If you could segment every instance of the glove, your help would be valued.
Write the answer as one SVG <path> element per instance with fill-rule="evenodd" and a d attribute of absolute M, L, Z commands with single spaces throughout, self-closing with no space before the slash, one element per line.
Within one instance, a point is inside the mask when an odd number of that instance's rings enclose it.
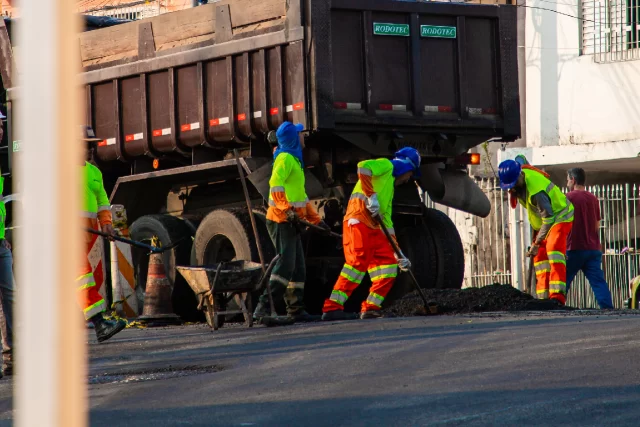
<path fill-rule="evenodd" d="M 539 248 L 538 244 L 534 243 L 529 249 L 529 250 L 526 254 L 527 257 L 534 257 L 538 254 Z"/>
<path fill-rule="evenodd" d="M 286 213 L 287 221 L 291 223 L 297 223 L 298 221 L 298 217 L 295 211 L 296 210 L 291 209 L 289 210 L 287 210 Z"/>
<path fill-rule="evenodd" d="M 397 256 L 399 255 L 395 255 L 398 265 L 401 271 L 406 272 L 407 270 L 408 272 L 411 267 L 411 263 L 409 259 L 405 257 L 401 250 L 400 252 L 400 257 Z"/>
<path fill-rule="evenodd" d="M 380 209 L 380 205 L 376 193 L 374 193 L 369 197 L 368 197 L 365 203 L 366 208 L 370 212 L 373 217 L 377 217 L 379 215 Z"/>

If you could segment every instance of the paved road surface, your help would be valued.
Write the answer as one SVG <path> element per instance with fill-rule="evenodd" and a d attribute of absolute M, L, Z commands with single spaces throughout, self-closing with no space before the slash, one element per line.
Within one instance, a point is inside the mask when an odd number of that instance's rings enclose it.
<path fill-rule="evenodd" d="M 268 329 L 260 327 L 249 330 L 233 326 L 213 333 L 201 325 L 159 329 L 128 329 L 103 345 L 98 345 L 90 334 L 91 426 L 437 426 L 553 425 L 590 426 L 640 426 L 640 316 L 624 315 L 581 316 L 535 315 L 449 316 L 325 323 Z M 0 425 L 11 425 L 11 380 L 3 379 L 0 384 Z"/>

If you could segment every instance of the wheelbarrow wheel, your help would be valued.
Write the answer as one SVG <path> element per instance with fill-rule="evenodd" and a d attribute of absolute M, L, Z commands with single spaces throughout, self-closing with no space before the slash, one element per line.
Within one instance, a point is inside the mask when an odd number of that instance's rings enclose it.
<path fill-rule="evenodd" d="M 207 323 L 210 327 L 216 330 L 224 326 L 225 320 L 225 315 L 218 315 L 216 320 L 215 318 L 213 307 L 209 304 L 207 304 L 205 315 Z M 224 294 L 219 294 L 215 300 L 216 311 L 226 311 L 226 300 Z"/>

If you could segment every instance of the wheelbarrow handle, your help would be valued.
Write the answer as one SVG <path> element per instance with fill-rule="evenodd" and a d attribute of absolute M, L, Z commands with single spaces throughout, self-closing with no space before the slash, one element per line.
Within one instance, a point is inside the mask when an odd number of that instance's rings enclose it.
<path fill-rule="evenodd" d="M 256 290 L 261 290 L 264 285 L 276 263 L 281 257 L 281 255 L 277 254 L 270 262 L 269 264 L 262 275 L 258 283 L 258 286 Z"/>
<path fill-rule="evenodd" d="M 107 238 L 122 242 L 130 245 L 136 247 L 148 250 L 153 253 L 162 253 L 175 247 L 182 242 L 185 238 L 179 240 L 171 245 L 166 247 L 160 248 L 140 242 L 128 239 L 119 236 L 111 235 L 88 227 L 84 229 L 87 232 Z"/>

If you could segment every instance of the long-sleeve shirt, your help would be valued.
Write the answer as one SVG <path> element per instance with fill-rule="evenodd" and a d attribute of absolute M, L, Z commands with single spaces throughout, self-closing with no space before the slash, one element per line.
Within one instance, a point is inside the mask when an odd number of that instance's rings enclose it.
<path fill-rule="evenodd" d="M 380 208 L 380 216 L 384 225 L 393 236 L 395 233 L 392 220 L 392 204 L 394 192 L 395 179 L 392 174 L 393 170 L 393 165 L 390 160 L 382 158 L 367 160 L 358 163 L 358 181 L 352 193 L 344 220 L 347 221 L 353 219 L 363 223 L 371 228 L 379 228 L 379 224 L 375 221 L 366 207 L 366 200 L 376 192 Z"/>
<path fill-rule="evenodd" d="M 267 213 L 267 219 L 279 223 L 287 222 L 286 212 L 291 209 L 294 209 L 298 217 L 307 221 L 313 224 L 318 224 L 321 220 L 315 209 L 309 200 L 306 194 L 304 172 L 298 159 L 294 156 L 288 153 L 280 153 L 275 160 L 272 171 L 272 175 L 269 182 L 270 186 L 269 207 Z"/>
<path fill-rule="evenodd" d="M 100 225 L 112 224 L 112 217 L 110 209 L 110 203 L 103 182 L 102 175 L 99 169 L 91 163 L 85 162 L 85 166 L 83 166 L 84 196 L 84 207 L 83 216 L 92 219 L 97 218 Z"/>

